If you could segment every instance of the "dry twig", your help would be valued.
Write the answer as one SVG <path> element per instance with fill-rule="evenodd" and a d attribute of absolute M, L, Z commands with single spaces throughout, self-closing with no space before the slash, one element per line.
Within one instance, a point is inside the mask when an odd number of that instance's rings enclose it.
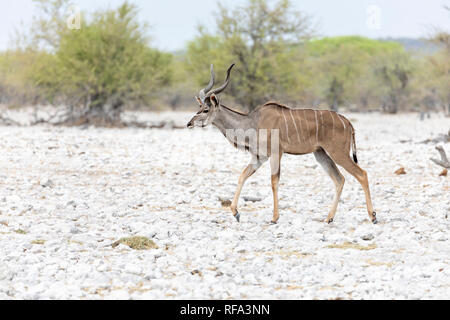
<path fill-rule="evenodd" d="M 436 159 L 434 158 L 430 158 L 433 162 L 445 168 L 450 169 L 450 162 L 448 159 L 444 149 L 442 146 L 436 146 L 436 150 L 439 152 L 441 159 L 441 160 Z"/>

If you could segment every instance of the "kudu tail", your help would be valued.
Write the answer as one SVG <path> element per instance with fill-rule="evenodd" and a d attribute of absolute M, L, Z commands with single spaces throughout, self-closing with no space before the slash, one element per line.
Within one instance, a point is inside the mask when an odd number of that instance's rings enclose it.
<path fill-rule="evenodd" d="M 352 125 L 351 126 L 351 146 L 353 153 L 353 159 L 355 163 L 358 163 L 357 154 L 356 144 L 355 139 L 355 131 Z"/>

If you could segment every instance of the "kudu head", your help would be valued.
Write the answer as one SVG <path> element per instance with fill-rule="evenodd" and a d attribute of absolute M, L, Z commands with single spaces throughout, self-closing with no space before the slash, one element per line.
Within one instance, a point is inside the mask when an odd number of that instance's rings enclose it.
<path fill-rule="evenodd" d="M 228 86 L 230 79 L 230 74 L 234 64 L 232 64 L 228 69 L 226 79 L 224 84 L 218 88 L 211 90 L 214 84 L 214 80 L 215 74 L 214 75 L 213 65 L 211 65 L 211 75 L 210 80 L 208 84 L 204 89 L 200 90 L 199 95 L 195 97 L 199 105 L 199 110 L 189 122 L 188 121 L 187 128 L 192 128 L 196 126 L 199 127 L 204 127 L 212 123 L 216 116 L 220 105 L 218 95 L 220 93 Z"/>

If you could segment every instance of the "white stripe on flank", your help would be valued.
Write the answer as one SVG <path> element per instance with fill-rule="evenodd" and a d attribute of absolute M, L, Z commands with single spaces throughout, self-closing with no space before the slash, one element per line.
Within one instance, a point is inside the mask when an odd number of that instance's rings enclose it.
<path fill-rule="evenodd" d="M 316 127 L 316 141 L 318 144 L 318 123 L 317 116 L 317 112 L 318 111 L 314 110 L 315 115 Z"/>
<path fill-rule="evenodd" d="M 335 112 L 329 111 L 330 115 L 331 113 L 332 121 L 332 135 L 331 139 L 333 139 L 334 135 L 334 118 L 333 113 Z"/>
<path fill-rule="evenodd" d="M 301 141 L 305 141 L 305 135 L 304 137 L 301 123 L 302 119 L 299 114 L 298 112 L 297 114 L 299 121 L 300 133 Z"/>
<path fill-rule="evenodd" d="M 311 136 L 309 130 L 308 119 L 307 121 L 306 114 L 306 109 L 303 110 L 303 111 L 305 119 L 307 130 L 307 134 L 309 137 L 310 144 L 312 147 Z"/>
<path fill-rule="evenodd" d="M 320 112 L 321 124 L 322 131 L 323 131 L 322 135 L 322 139 L 324 139 L 324 130 L 325 130 L 324 126 L 323 117 L 322 111 L 322 110 L 318 112 Z"/>
<path fill-rule="evenodd" d="M 284 118 L 286 129 L 287 138 L 289 145 L 290 143 L 288 128 L 287 121 L 285 116 L 284 113 L 284 108 L 280 109 L 282 110 L 282 114 Z"/>
<path fill-rule="evenodd" d="M 292 111 L 290 108 L 290 113 L 292 120 L 294 124 L 294 126 L 296 130 L 299 143 L 301 143 L 300 138 L 299 131 L 298 131 L 296 123 L 292 113 Z"/>
<path fill-rule="evenodd" d="M 346 126 L 343 120 L 339 114 L 337 114 L 339 119 L 340 119 L 343 125 L 344 130 L 345 132 Z"/>
<path fill-rule="evenodd" d="M 333 120 L 333 129 L 331 129 L 331 141 L 333 141 L 334 135 L 334 120 L 333 113 L 335 112 L 331 111 L 327 111 L 329 112 L 331 116 L 331 120 Z"/>

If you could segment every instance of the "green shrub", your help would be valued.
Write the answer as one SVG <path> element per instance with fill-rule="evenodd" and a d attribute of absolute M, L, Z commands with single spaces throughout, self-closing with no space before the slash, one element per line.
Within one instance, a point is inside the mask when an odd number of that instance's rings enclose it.
<path fill-rule="evenodd" d="M 125 105 L 148 103 L 155 95 L 161 87 L 168 85 L 172 81 L 171 55 L 149 47 L 146 32 L 146 26 L 141 24 L 137 20 L 137 9 L 126 2 L 116 10 L 108 10 L 95 13 L 90 20 L 84 22 L 80 30 L 66 30 L 60 34 L 60 40 L 59 45 L 54 55 L 48 55 L 37 64 L 33 78 L 35 84 L 44 91 L 49 100 L 64 99 L 72 105 L 88 106 L 90 116 L 102 117 L 109 121 L 116 121 Z"/>

